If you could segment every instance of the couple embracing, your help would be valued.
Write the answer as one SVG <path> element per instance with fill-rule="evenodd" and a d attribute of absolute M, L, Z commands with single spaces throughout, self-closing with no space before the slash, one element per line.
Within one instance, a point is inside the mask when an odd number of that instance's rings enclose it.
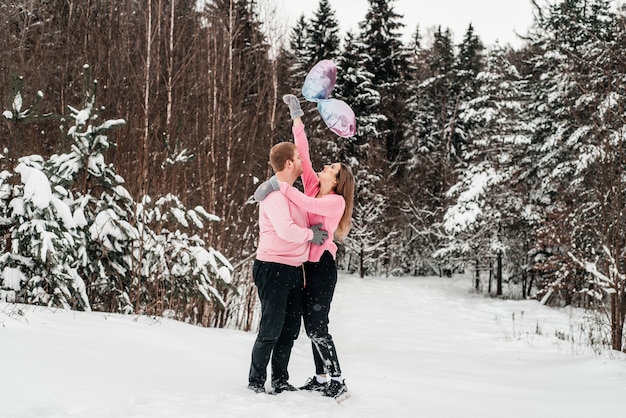
<path fill-rule="evenodd" d="M 259 201 L 259 241 L 253 269 L 253 276 L 261 304 L 261 318 L 258 334 L 253 347 L 248 388 L 257 393 L 264 393 L 268 365 L 271 361 L 271 385 L 274 393 L 298 390 L 289 383 L 288 364 L 294 342 L 299 334 L 302 319 L 311 342 L 316 374 L 307 380 L 300 390 L 316 391 L 340 401 L 350 396 L 342 375 L 334 342 L 328 331 L 330 307 L 337 281 L 336 255 L 337 246 L 333 240 L 341 240 L 346 237 L 351 227 L 355 181 L 350 168 L 344 163 L 327 164 L 318 174 L 313 170 L 299 101 L 295 95 L 285 95 L 283 99 L 290 109 L 294 142 L 282 142 L 273 146 L 270 152 L 270 163 L 276 175 L 258 187 L 255 193 L 255 200 Z M 292 185 L 301 176 L 305 193 L 301 192 Z"/>

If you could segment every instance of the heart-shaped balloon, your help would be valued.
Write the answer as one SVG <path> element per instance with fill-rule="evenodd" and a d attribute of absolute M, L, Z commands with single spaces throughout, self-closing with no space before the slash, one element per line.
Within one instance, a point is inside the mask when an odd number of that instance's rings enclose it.
<path fill-rule="evenodd" d="M 336 83 L 336 76 L 337 70 L 335 64 L 329 60 L 320 61 L 310 70 L 305 79 L 302 89 L 303 96 L 309 101 L 313 101 L 315 102 L 321 99 L 327 99 L 330 95 Z"/>
<path fill-rule="evenodd" d="M 327 99 L 325 100 L 319 100 L 317 107 L 322 119 L 330 130 L 339 136 L 346 138 L 354 136 L 356 132 L 356 121 L 354 112 L 345 102 L 337 99 Z"/>
<path fill-rule="evenodd" d="M 356 120 L 355 115 L 351 108 L 344 102 L 338 99 L 329 99 L 331 93 L 335 85 L 336 81 L 337 68 L 333 62 L 329 60 L 322 60 L 317 63 L 309 72 L 306 77 L 302 89 L 302 93 L 306 100 L 318 103 L 317 107 L 322 119 L 330 130 L 339 136 L 347 138 L 353 136 L 356 132 Z"/>

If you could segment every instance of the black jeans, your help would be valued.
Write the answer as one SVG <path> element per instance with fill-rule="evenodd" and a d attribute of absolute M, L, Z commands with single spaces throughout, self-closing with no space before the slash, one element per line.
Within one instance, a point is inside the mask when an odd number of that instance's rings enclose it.
<path fill-rule="evenodd" d="M 253 276 L 261 304 L 261 319 L 258 334 L 253 347 L 251 365 L 249 375 L 249 383 L 265 383 L 267 376 L 267 368 L 271 356 L 272 382 L 287 381 L 289 377 L 287 369 L 293 345 L 300 332 L 303 294 L 303 267 L 295 267 L 278 263 L 266 262 L 255 260 L 253 267 Z"/>
<path fill-rule="evenodd" d="M 328 332 L 329 312 L 337 280 L 337 271 L 335 261 L 330 252 L 325 251 L 318 263 L 309 262 L 305 263 L 306 286 L 304 291 L 305 297 L 303 318 L 306 332 L 312 343 L 312 348 L 316 371 L 316 375 L 329 373 L 331 377 L 341 376 L 341 371 L 336 350 L 332 337 Z"/>

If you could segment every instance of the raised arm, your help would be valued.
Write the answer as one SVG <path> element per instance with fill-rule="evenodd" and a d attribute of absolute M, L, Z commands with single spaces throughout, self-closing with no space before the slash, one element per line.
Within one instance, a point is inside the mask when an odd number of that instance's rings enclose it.
<path fill-rule="evenodd" d="M 300 103 L 297 97 L 291 94 L 283 95 L 283 100 L 288 106 L 290 111 L 290 115 L 293 122 L 292 130 L 294 138 L 294 142 L 299 152 L 303 167 L 302 179 L 306 195 L 312 195 L 319 186 L 319 180 L 316 173 L 313 169 L 311 161 L 308 140 L 304 128 L 305 128 L 301 118 L 304 114 L 300 106 Z"/>
<path fill-rule="evenodd" d="M 309 195 L 311 191 L 317 189 L 319 186 L 319 178 L 313 168 L 310 156 L 308 140 L 305 131 L 305 127 L 303 123 L 296 124 L 294 119 L 294 125 L 292 129 L 295 144 L 298 149 L 302 161 L 303 173 L 301 176 L 304 188 L 306 194 Z"/>

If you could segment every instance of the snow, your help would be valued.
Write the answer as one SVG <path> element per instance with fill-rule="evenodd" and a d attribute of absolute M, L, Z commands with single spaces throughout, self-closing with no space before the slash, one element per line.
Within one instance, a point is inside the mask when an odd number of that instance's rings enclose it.
<path fill-rule="evenodd" d="M 499 300 L 470 292 L 470 278 L 361 278 L 340 273 L 330 325 L 351 397 L 340 404 L 316 394 L 303 392 L 283 393 L 276 396 L 253 393 L 246 388 L 250 354 L 256 333 L 227 329 L 209 329 L 161 318 L 64 310 L 0 303 L 0 355 L 4 359 L 0 389 L 3 417 L 285 417 L 292 418 L 335 417 L 534 418 L 564 416 L 571 418 L 615 416 L 626 409 L 626 355 L 616 352 L 593 355 L 578 338 L 575 325 L 580 315 L 577 310 L 548 308 L 535 301 Z M 314 373 L 308 338 L 302 334 L 295 345 L 290 365 L 291 383 L 299 385 Z M 557 335 L 571 335 L 570 339 L 558 339 Z"/>
<path fill-rule="evenodd" d="M 76 227 L 76 223 L 74 219 L 73 215 L 69 207 L 64 202 L 57 198 L 51 195 L 50 201 L 54 206 L 58 216 L 62 221 L 66 228 L 70 229 Z"/>
<path fill-rule="evenodd" d="M 18 113 L 21 111 L 23 103 L 23 98 L 22 100 L 21 92 L 18 91 L 15 96 L 13 103 L 13 109 Z"/>
<path fill-rule="evenodd" d="M 2 279 L 2 283 L 3 287 L 16 291 L 19 291 L 21 288 L 21 283 L 26 281 L 26 277 L 22 273 L 20 269 L 8 267 L 5 267 L 0 275 L 0 279 Z"/>
<path fill-rule="evenodd" d="M 91 109 L 88 107 L 79 111 L 69 106 L 68 107 L 75 113 L 74 117 L 76 121 L 76 125 L 80 126 L 87 125 L 87 123 L 90 117 L 91 113 Z"/>
<path fill-rule="evenodd" d="M 127 224 L 127 222 L 120 219 L 113 209 L 107 209 L 98 213 L 93 223 L 89 229 L 92 241 L 101 241 L 106 244 L 106 248 L 119 251 L 119 250 L 108 237 L 112 237 L 117 241 L 125 241 L 128 237 L 126 232 L 122 230 L 121 225 Z"/>
<path fill-rule="evenodd" d="M 73 215 L 73 220 L 76 227 L 81 228 L 87 225 L 88 225 L 88 223 L 85 216 L 84 211 L 82 207 L 78 207 L 75 211 Z"/>
<path fill-rule="evenodd" d="M 21 175 L 21 180 L 24 185 L 24 197 L 26 201 L 30 200 L 38 209 L 43 209 L 49 206 L 52 195 L 51 187 L 47 177 L 44 173 L 21 162 L 20 162 L 14 170 Z"/>

